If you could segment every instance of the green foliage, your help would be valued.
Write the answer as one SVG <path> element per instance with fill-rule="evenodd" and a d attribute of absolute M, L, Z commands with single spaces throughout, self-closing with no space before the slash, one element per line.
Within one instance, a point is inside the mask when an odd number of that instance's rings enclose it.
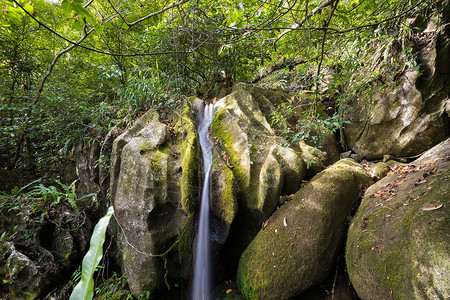
<path fill-rule="evenodd" d="M 303 141 L 320 148 L 325 136 L 331 134 L 336 130 L 340 129 L 344 124 L 348 124 L 349 121 L 344 120 L 340 113 L 335 113 L 331 116 L 329 116 L 324 112 L 324 108 L 318 105 L 319 109 L 315 114 L 312 108 L 313 104 L 303 101 L 298 97 L 293 97 L 294 100 L 290 102 L 280 104 L 277 109 L 271 115 L 271 124 L 281 130 L 280 134 L 286 139 L 287 143 L 293 145 Z M 309 108 L 302 111 L 297 108 L 307 105 Z M 287 119 L 295 120 L 294 124 L 286 122 Z"/>
<path fill-rule="evenodd" d="M 95 299 L 98 300 L 123 299 L 128 299 L 128 296 L 131 296 L 127 289 L 127 283 L 125 274 L 119 275 L 114 272 L 112 276 L 100 283 L 99 286 L 95 288 Z"/>
<path fill-rule="evenodd" d="M 77 202 L 85 198 L 91 197 L 95 194 L 90 194 L 80 197 L 76 196 L 76 184 L 78 180 L 73 181 L 70 185 L 66 185 L 55 179 L 47 180 L 39 179 L 29 183 L 20 189 L 19 190 L 16 186 L 11 195 L 4 194 L 1 198 L 0 203 L 0 211 L 4 210 L 9 211 L 15 211 L 17 215 L 22 216 L 26 221 L 32 219 L 39 220 L 40 223 L 45 221 L 52 208 L 58 205 L 66 203 L 72 207 L 78 212 L 78 207 Z"/>
<path fill-rule="evenodd" d="M 91 237 L 89 250 L 83 259 L 82 268 L 81 280 L 75 287 L 70 297 L 70 300 L 89 300 L 93 298 L 94 290 L 94 284 L 93 275 L 103 256 L 103 245 L 105 238 L 107 228 L 111 217 L 114 212 L 113 207 L 109 207 L 105 216 L 101 218 L 94 228 L 93 233 Z"/>
<path fill-rule="evenodd" d="M 172 111 L 178 107 L 183 95 L 191 94 L 201 86 L 207 86 L 216 93 L 231 82 L 251 79 L 257 69 L 268 69 L 268 64 L 282 60 L 307 62 L 296 70 L 304 77 L 303 88 L 310 89 L 323 80 L 326 69 L 339 63 L 341 70 L 339 81 L 334 82 L 340 91 L 346 93 L 348 86 L 359 85 L 361 90 L 380 75 L 386 86 L 394 82 L 393 77 L 405 68 L 418 68 L 411 40 L 419 29 L 407 17 L 430 5 L 427 0 L 417 7 L 419 0 L 373 1 L 340 1 L 330 21 L 327 34 L 320 28 L 331 12 L 330 5 L 319 10 L 322 0 L 288 2 L 234 1 L 190 1 L 160 13 L 152 14 L 166 8 L 170 4 L 156 1 L 143 5 L 138 2 L 122 1 L 118 7 L 109 1 L 84 2 L 77 0 L 63 0 L 58 5 L 42 0 L 18 1 L 22 8 L 10 0 L 2 0 L 0 50 L 0 166 L 15 169 L 29 179 L 43 176 L 64 151 L 81 142 L 85 134 L 98 139 L 121 119 L 126 118 L 128 123 L 143 110 L 152 106 L 163 111 Z M 290 89 L 291 79 L 288 75 L 292 68 L 287 63 L 284 76 L 275 84 L 277 88 Z M 376 62 L 384 61 L 383 70 L 373 70 L 371 62 L 361 68 L 361 62 L 370 57 Z M 76 47 L 58 58 L 57 54 L 71 45 L 66 40 L 75 41 L 85 38 L 80 47 Z M 316 75 L 319 58 L 325 53 L 321 73 Z M 49 72 L 41 93 L 40 86 L 46 72 Z M 48 28 L 36 23 L 24 9 Z M 218 74 L 224 70 L 227 78 L 223 79 Z M 398 55 L 390 55 L 395 49 L 401 49 Z M 303 23 L 305 12 L 311 13 Z M 105 55 L 100 53 L 114 53 L 122 55 Z"/>

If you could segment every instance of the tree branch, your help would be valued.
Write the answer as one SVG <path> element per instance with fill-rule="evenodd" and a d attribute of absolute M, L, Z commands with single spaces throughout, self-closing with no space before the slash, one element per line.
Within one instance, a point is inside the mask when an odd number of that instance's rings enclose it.
<path fill-rule="evenodd" d="M 303 18 L 303 19 L 296 23 L 291 26 L 291 28 L 284 31 L 279 35 L 278 36 L 274 42 L 275 45 L 279 39 L 280 40 L 283 36 L 292 31 L 295 30 L 304 24 L 307 20 L 318 12 L 319 12 L 326 7 L 333 3 L 336 0 L 325 0 L 324 2 L 317 7 L 315 8 Z"/>
<path fill-rule="evenodd" d="M 66 38 L 50 28 L 35 17 L 31 13 L 26 10 L 15 0 L 12 1 L 17 4 L 20 8 L 36 22 L 47 30 L 70 44 L 84 49 L 90 51 L 105 55 L 125 57 L 148 56 L 152 56 L 168 54 L 179 53 L 191 53 L 191 51 L 186 51 L 182 52 L 178 51 L 167 51 L 148 53 L 138 53 L 130 54 L 112 53 L 106 52 L 98 49 L 85 46 L 77 43 Z M 117 15 L 115 15 L 106 21 L 112 20 Z M 186 2 L 189 0 L 183 0 Z M 168 9 L 167 7 L 164 11 Z"/>
<path fill-rule="evenodd" d="M 47 79 L 51 73 L 54 67 L 61 56 L 70 51 L 83 41 L 88 35 L 94 31 L 94 27 L 88 31 L 86 31 L 86 26 L 84 26 L 83 30 L 83 34 L 79 40 L 76 43 L 72 44 L 58 53 L 53 59 L 53 60 L 46 73 L 43 77 L 40 83 L 36 97 L 34 101 L 33 100 L 33 104 L 36 104 L 39 100 L 43 90 L 44 85 Z"/>
<path fill-rule="evenodd" d="M 131 23 L 129 23 L 124 20 L 126 24 L 130 27 L 131 27 L 145 20 L 162 13 L 170 9 L 181 5 L 187 2 L 189 2 L 189 0 L 182 0 L 180 1 L 172 4 L 160 10 L 147 15 Z"/>
<path fill-rule="evenodd" d="M 332 9 L 328 18 L 323 27 L 325 27 L 321 44 L 321 53 L 317 71 L 317 78 L 316 87 L 316 91 L 318 91 L 318 83 L 321 67 L 323 61 L 324 55 L 325 42 L 326 40 L 327 29 L 331 21 L 333 15 L 338 4 L 339 0 L 336 0 L 336 1 L 333 6 L 332 4 Z"/>

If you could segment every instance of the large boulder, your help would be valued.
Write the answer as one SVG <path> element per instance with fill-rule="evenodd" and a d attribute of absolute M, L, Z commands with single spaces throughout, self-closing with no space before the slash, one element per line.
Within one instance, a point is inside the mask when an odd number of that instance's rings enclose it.
<path fill-rule="evenodd" d="M 192 101 L 189 101 L 178 119 L 174 119 L 175 127 L 170 123 L 164 124 L 159 121 L 159 115 L 152 109 L 136 121 L 135 125 L 114 140 L 111 158 L 111 197 L 115 212 L 115 222 L 121 266 L 126 275 L 128 284 L 132 292 L 136 297 L 146 291 L 159 291 L 167 285 L 180 283 L 188 278 L 190 270 L 191 250 L 191 233 L 197 196 L 199 171 L 198 162 L 198 145 Z"/>
<path fill-rule="evenodd" d="M 397 85 L 393 84 L 383 88 L 374 87 L 376 91 L 371 99 L 357 100 L 349 105 L 353 107 L 348 116 L 351 123 L 345 126 L 345 133 L 349 146 L 357 153 L 368 159 L 380 159 L 387 154 L 397 157 L 407 157 L 417 155 L 437 144 L 450 134 L 450 102 L 449 98 L 450 90 L 450 75 L 448 65 L 450 65 L 450 27 L 448 23 L 450 19 L 448 9 L 442 9 L 443 13 L 430 16 L 418 16 L 410 20 L 415 31 L 412 45 L 418 53 L 416 63 L 420 68 L 409 68 L 400 74 L 400 79 L 391 77 L 387 80 L 397 81 Z M 443 8 L 449 4 L 441 4 Z"/>
<path fill-rule="evenodd" d="M 450 298 L 450 234 L 449 227 L 450 205 L 450 187 L 449 183 L 450 171 L 450 139 L 447 139 L 411 164 L 394 167 L 392 172 L 367 190 L 349 229 L 346 252 L 347 269 L 353 285 L 359 296 L 363 299 L 445 299 Z"/>
<path fill-rule="evenodd" d="M 293 200 L 282 206 L 270 217 L 266 227 L 261 230 L 242 255 L 239 264 L 237 276 L 237 282 L 245 298 L 252 299 L 290 299 L 324 280 L 333 268 L 336 261 L 336 257 L 345 241 L 346 226 L 346 219 L 356 204 L 364 188 L 371 184 L 372 180 L 367 172 L 357 163 L 350 159 L 343 159 L 318 174 L 306 185 L 296 193 Z"/>
<path fill-rule="evenodd" d="M 50 281 L 48 277 L 44 273 L 39 270 L 40 267 L 28 257 L 12 247 L 12 250 L 7 259 L 5 268 L 7 276 L 7 279 L 2 282 L 8 284 L 12 299 L 17 299 L 32 300 L 37 299 L 42 296 L 44 292 L 48 289 Z"/>
<path fill-rule="evenodd" d="M 299 148 L 285 147 L 279 145 L 285 144 L 282 138 L 276 135 L 275 131 L 270 124 L 270 113 L 276 110 L 276 106 L 287 99 L 287 95 L 279 92 L 271 92 L 248 85 L 240 84 L 234 87 L 234 92 L 215 103 L 215 115 L 212 125 L 212 135 L 216 146 L 213 152 L 213 161 L 211 182 L 213 187 L 212 199 L 213 207 L 221 207 L 215 214 L 222 215 L 229 235 L 226 239 L 226 243 L 222 252 L 224 263 L 231 271 L 236 267 L 240 255 L 261 228 L 262 223 L 266 221 L 276 208 L 281 194 L 291 194 L 297 191 L 306 173 L 306 166 Z"/>

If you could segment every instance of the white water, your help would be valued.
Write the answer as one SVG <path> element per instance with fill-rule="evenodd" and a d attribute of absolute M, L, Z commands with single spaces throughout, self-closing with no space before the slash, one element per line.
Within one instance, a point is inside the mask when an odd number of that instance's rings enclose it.
<path fill-rule="evenodd" d="M 194 263 L 194 269 L 192 287 L 192 300 L 205 300 L 210 298 L 211 286 L 210 254 L 209 231 L 209 193 L 210 189 L 209 185 L 210 179 L 210 172 L 212 161 L 212 156 L 211 145 L 208 138 L 208 129 L 212 121 L 213 115 L 213 103 L 205 106 L 204 114 L 199 126 L 198 131 L 199 139 L 203 157 L 204 171 L 204 179 L 201 200 L 198 228 L 198 233 L 195 244 Z"/>

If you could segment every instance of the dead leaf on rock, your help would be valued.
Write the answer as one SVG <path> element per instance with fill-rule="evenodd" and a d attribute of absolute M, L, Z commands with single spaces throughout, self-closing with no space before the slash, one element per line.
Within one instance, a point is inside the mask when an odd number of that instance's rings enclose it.
<path fill-rule="evenodd" d="M 283 220 L 283 224 L 286 228 L 288 225 L 287 224 L 286 217 L 285 216 Z"/>
<path fill-rule="evenodd" d="M 413 173 L 417 171 L 415 165 L 407 165 L 405 166 L 397 165 L 392 168 L 394 174 L 404 174 Z"/>
<path fill-rule="evenodd" d="M 380 190 L 376 192 L 373 194 L 373 197 L 379 197 L 384 196 L 382 195 L 386 192 L 384 190 Z"/>
<path fill-rule="evenodd" d="M 421 208 L 422 211 L 429 211 L 438 209 L 442 207 L 444 205 L 440 204 L 428 204 L 430 205 L 426 205 Z"/>
<path fill-rule="evenodd" d="M 437 167 L 434 168 L 429 170 L 429 171 L 426 173 L 433 174 L 437 171 Z"/>
<path fill-rule="evenodd" d="M 395 185 L 397 185 L 397 186 L 405 182 L 405 180 L 403 179 L 397 178 L 395 181 Z"/>

